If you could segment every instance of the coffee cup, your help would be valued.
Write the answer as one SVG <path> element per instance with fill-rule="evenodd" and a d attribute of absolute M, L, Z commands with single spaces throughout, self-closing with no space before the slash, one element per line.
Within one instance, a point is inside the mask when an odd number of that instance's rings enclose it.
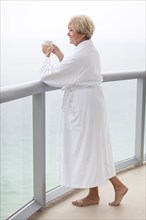
<path fill-rule="evenodd" d="M 43 44 L 49 47 L 51 47 L 53 43 L 53 41 L 44 41 L 44 43 Z"/>

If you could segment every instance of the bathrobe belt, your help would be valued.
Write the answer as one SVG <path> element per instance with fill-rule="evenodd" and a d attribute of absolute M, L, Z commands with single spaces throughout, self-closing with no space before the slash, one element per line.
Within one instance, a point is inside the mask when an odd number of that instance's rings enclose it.
<path fill-rule="evenodd" d="M 64 95 L 62 103 L 62 108 L 64 112 L 67 110 L 72 110 L 70 109 L 71 105 L 71 104 L 73 100 L 73 91 L 78 89 L 82 89 L 96 87 L 100 85 L 97 83 L 93 83 L 95 84 L 80 84 L 72 85 L 64 86 L 62 89 L 63 92 L 64 90 Z"/>

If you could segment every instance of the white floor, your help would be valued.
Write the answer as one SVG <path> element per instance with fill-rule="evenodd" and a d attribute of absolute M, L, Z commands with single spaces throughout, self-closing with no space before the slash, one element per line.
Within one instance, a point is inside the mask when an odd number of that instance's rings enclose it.
<path fill-rule="evenodd" d="M 66 196 L 62 199 L 55 202 L 56 203 L 49 204 L 44 212 L 37 212 L 34 216 L 29 219 L 34 220 L 51 220 L 55 219 L 57 220 L 66 219 L 70 220 L 81 219 L 90 219 L 105 220 L 103 219 L 112 220 L 126 220 L 124 219 L 131 220 L 145 220 L 146 218 L 146 179 L 146 169 L 145 171 L 146 166 L 140 166 L 142 167 L 133 168 L 126 171 L 117 176 L 128 186 L 129 190 L 122 201 L 121 205 L 117 207 L 112 207 L 107 204 L 114 199 L 114 192 L 110 183 L 109 182 L 99 187 L 100 195 L 100 205 L 95 205 L 84 207 L 76 207 L 72 205 L 72 201 L 83 197 L 87 194 L 88 190 L 80 190 L 76 192 Z"/>

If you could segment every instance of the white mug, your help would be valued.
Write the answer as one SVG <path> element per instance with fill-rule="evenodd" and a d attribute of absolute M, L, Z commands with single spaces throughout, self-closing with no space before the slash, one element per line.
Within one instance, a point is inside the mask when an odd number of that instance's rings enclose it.
<path fill-rule="evenodd" d="M 44 41 L 44 43 L 43 44 L 49 47 L 51 47 L 53 43 L 53 41 Z"/>

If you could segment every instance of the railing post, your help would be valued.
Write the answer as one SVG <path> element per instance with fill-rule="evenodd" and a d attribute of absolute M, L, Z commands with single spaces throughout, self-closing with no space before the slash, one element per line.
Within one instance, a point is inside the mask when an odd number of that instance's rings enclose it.
<path fill-rule="evenodd" d="M 41 93 L 33 96 L 33 156 L 34 176 L 34 200 L 41 204 L 43 210 L 45 208 L 46 202 L 46 187 L 45 168 L 45 93 Z"/>
<path fill-rule="evenodd" d="M 144 159 L 144 133 L 145 115 L 145 108 L 146 90 L 146 80 L 145 78 L 143 79 L 138 79 L 137 82 L 137 92 L 136 109 L 136 126 L 135 143 L 135 156 L 136 158 L 139 162 L 139 164 L 142 164 Z"/>

